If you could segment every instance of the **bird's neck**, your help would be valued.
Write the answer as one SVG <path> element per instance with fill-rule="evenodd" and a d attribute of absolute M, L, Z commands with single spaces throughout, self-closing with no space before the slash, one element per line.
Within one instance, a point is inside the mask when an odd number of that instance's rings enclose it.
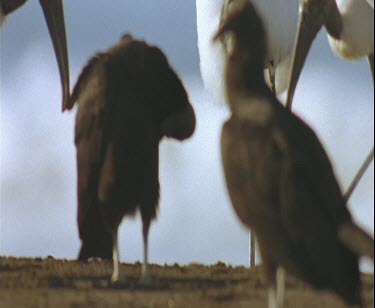
<path fill-rule="evenodd" d="M 226 88 L 227 100 L 229 103 L 231 105 L 231 102 L 236 101 L 240 95 L 242 97 L 257 96 L 265 96 L 270 97 L 272 94 L 265 81 L 264 76 L 264 71 L 262 65 L 259 65 L 259 63 L 242 63 L 234 61 L 227 62 L 226 73 Z M 232 111 L 234 106 L 231 106 L 232 109 Z"/>

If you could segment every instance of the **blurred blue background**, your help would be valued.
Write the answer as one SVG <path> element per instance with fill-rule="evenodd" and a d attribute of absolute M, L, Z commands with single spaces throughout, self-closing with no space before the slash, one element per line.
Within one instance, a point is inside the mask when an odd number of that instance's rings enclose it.
<path fill-rule="evenodd" d="M 150 237 L 150 261 L 159 263 L 190 262 L 212 263 L 220 260 L 233 264 L 248 264 L 248 231 L 237 221 L 228 199 L 221 167 L 219 142 L 221 126 L 228 114 L 226 107 L 216 104 L 204 90 L 200 76 L 197 44 L 195 2 L 183 0 L 176 1 L 118 0 L 82 1 L 68 1 L 64 2 L 69 51 L 72 87 L 84 63 L 95 53 L 115 43 L 125 31 L 160 46 L 182 78 L 196 111 L 198 124 L 194 137 L 183 144 L 166 139 L 161 145 L 160 166 L 161 196 L 159 216 L 152 226 Z M 26 5 L 10 16 L 1 31 L 0 67 L 1 79 L 1 114 L 0 173 L 1 177 L 0 208 L 0 254 L 16 256 L 53 256 L 61 258 L 75 258 L 80 248 L 76 220 L 76 173 L 73 131 L 75 112 L 61 114 L 61 95 L 57 64 L 38 0 L 29 0 Z M 351 63 L 340 60 L 330 50 L 324 32 L 321 32 L 313 47 L 296 94 L 294 110 L 316 129 L 332 160 L 342 187 L 346 188 L 374 142 L 374 102 L 372 78 L 366 60 Z M 374 199 L 374 172 L 372 164 L 350 202 L 351 210 L 357 221 L 373 235 Z M 142 260 L 141 226 L 139 218 L 123 220 L 120 230 L 120 252 L 122 261 Z"/>

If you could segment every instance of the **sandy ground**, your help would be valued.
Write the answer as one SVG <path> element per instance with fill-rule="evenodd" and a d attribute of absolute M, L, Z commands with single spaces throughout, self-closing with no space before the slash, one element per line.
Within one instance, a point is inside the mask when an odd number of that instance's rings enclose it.
<path fill-rule="evenodd" d="M 267 292 L 263 282 L 260 267 L 250 270 L 244 267 L 233 267 L 220 263 L 210 266 L 191 264 L 186 266 L 172 265 L 152 265 L 153 283 L 146 287 L 138 283 L 141 267 L 140 263 L 122 265 L 127 276 L 127 281 L 120 285 L 111 285 L 109 279 L 112 269 L 111 262 L 96 260 L 85 262 L 80 262 L 55 259 L 51 257 L 45 259 L 37 258 L 33 259 L 0 257 L 0 307 L 72 307 L 77 308 L 82 307 L 172 308 L 195 308 L 199 307 L 216 308 L 239 308 L 243 307 L 260 308 L 267 308 Z M 323 292 L 314 291 L 306 285 L 291 277 L 287 278 L 286 307 L 305 308 L 315 307 L 324 308 L 346 307 L 336 296 Z M 374 307 L 373 275 L 363 275 L 364 289 L 364 297 L 367 307 Z"/>

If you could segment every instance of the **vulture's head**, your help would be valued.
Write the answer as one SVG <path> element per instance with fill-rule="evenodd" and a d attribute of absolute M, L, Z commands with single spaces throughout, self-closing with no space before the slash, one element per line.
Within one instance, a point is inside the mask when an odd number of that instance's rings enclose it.
<path fill-rule="evenodd" d="M 144 58 L 145 86 L 145 94 L 147 98 L 154 106 L 160 116 L 161 122 L 161 132 L 163 136 L 170 137 L 180 140 L 188 138 L 193 134 L 196 124 L 195 114 L 192 106 L 189 101 L 188 95 L 181 80 L 170 65 L 162 51 L 158 47 L 148 46 L 145 50 Z"/>

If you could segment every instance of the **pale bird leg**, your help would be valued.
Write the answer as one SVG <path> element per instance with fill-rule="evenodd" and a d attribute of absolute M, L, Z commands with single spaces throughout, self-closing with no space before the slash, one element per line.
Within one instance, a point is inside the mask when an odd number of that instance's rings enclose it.
<path fill-rule="evenodd" d="M 150 223 L 150 221 L 145 219 L 144 221 L 143 219 L 143 242 L 144 256 L 144 260 L 142 265 L 141 282 L 145 284 L 149 284 L 152 281 L 151 274 L 148 259 L 148 238 Z"/>
<path fill-rule="evenodd" d="M 277 307 L 280 308 L 284 307 L 285 291 L 285 278 L 286 274 L 284 269 L 282 267 L 278 267 L 276 275 L 276 299 Z"/>
<path fill-rule="evenodd" d="M 277 307 L 276 294 L 276 289 L 274 285 L 272 284 L 273 285 L 268 288 L 268 308 L 279 308 Z"/>
<path fill-rule="evenodd" d="M 369 64 L 371 69 L 373 81 L 374 81 L 374 54 L 370 54 L 368 57 Z"/>
<path fill-rule="evenodd" d="M 344 196 L 345 201 L 348 202 L 348 201 L 365 173 L 372 162 L 374 158 L 374 148 L 372 148 L 370 152 L 367 156 L 365 160 L 361 166 L 359 170 L 350 184 Z"/>
<path fill-rule="evenodd" d="M 284 306 L 285 290 L 285 276 L 286 274 L 284 269 L 280 267 L 278 267 L 276 273 L 276 279 L 271 279 L 274 281 L 270 285 L 268 289 L 268 308 L 283 308 Z"/>
<path fill-rule="evenodd" d="M 118 236 L 117 231 L 115 231 L 113 237 L 113 272 L 111 278 L 111 282 L 114 283 L 121 281 L 124 281 L 125 279 L 124 273 L 121 271 L 120 262 L 119 252 L 118 245 Z"/>
<path fill-rule="evenodd" d="M 249 255 L 250 253 L 250 268 L 255 267 L 255 236 L 250 230 L 249 232 L 250 244 L 249 248 L 250 250 Z"/>

